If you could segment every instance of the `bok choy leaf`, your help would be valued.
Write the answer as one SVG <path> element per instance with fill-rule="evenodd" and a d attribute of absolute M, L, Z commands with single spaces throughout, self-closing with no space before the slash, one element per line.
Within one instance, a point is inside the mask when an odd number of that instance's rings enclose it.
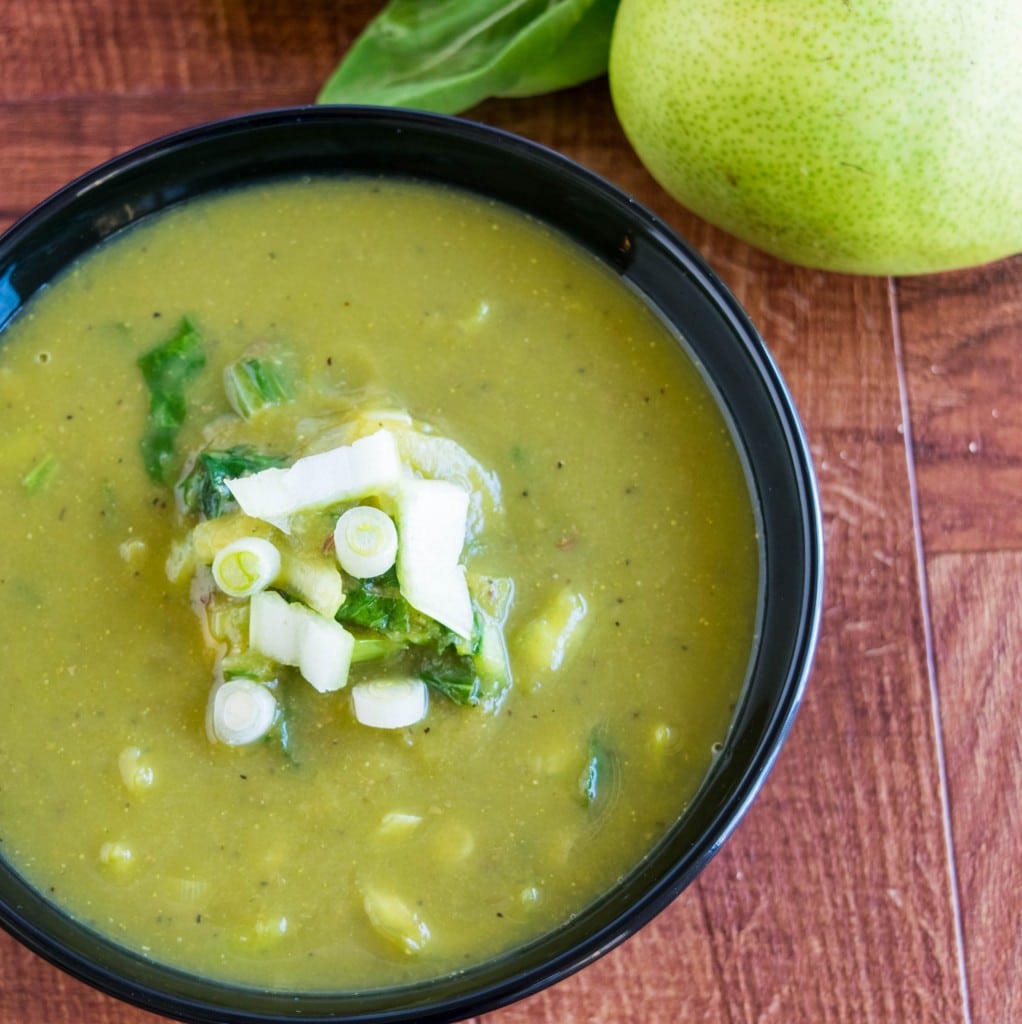
<path fill-rule="evenodd" d="M 173 336 L 142 355 L 137 361 L 149 393 L 149 410 L 144 433 L 140 445 L 146 471 L 152 481 L 163 484 L 167 482 L 167 470 L 173 458 L 177 436 L 187 412 L 186 390 L 188 386 L 206 364 L 200 334 L 190 319 L 184 316 Z"/>
<path fill-rule="evenodd" d="M 428 4 L 418 0 L 391 0 L 358 38 L 318 96 L 319 103 L 353 103 L 409 107 L 441 113 L 457 114 L 492 96 L 528 96 L 576 85 L 607 71 L 611 30 L 619 0 L 437 0 Z"/>
<path fill-rule="evenodd" d="M 249 445 L 240 445 L 220 451 L 207 451 L 199 454 L 191 468 L 178 486 L 182 502 L 187 510 L 203 519 L 214 519 L 236 508 L 237 503 L 227 487 L 225 481 L 260 471 L 264 469 L 283 466 L 287 461 L 285 457 L 260 453 Z"/>

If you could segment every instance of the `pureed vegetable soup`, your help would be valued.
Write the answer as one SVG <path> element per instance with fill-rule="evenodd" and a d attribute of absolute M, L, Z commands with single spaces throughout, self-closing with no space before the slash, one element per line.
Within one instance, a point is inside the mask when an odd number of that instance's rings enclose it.
<path fill-rule="evenodd" d="M 312 179 L 255 186 L 184 205 L 120 234 L 39 294 L 5 332 L 0 357 L 3 567 L 0 595 L 6 665 L 0 733 L 0 837 L 5 858 L 62 907 L 128 947 L 195 972 L 276 989 L 358 989 L 440 974 L 484 960 L 568 919 L 635 865 L 687 806 L 725 735 L 747 671 L 758 609 L 760 545 L 745 469 L 714 397 L 678 341 L 607 268 L 545 228 L 497 204 L 430 186 L 388 180 Z"/>

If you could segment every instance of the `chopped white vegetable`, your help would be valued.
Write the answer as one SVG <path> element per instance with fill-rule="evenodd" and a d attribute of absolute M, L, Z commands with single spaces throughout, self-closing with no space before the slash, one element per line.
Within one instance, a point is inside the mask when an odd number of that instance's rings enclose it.
<path fill-rule="evenodd" d="M 413 725 L 425 717 L 428 707 L 428 691 L 425 683 L 418 679 L 401 679 L 359 683 L 352 687 L 352 695 L 355 717 L 361 723 L 370 727 L 394 729 Z"/>
<path fill-rule="evenodd" d="M 401 592 L 411 605 L 466 639 L 472 635 L 473 612 L 464 569 L 458 562 L 464 543 L 469 499 L 468 492 L 456 485 L 442 480 L 408 479 L 397 494 L 397 512 L 399 531 L 397 570 Z"/>
<path fill-rule="evenodd" d="M 249 627 L 249 643 L 251 647 L 277 662 L 287 665 L 297 665 L 299 657 L 300 626 L 298 612 L 301 606 L 289 603 L 275 591 L 265 591 L 253 596 L 250 604 Z"/>
<path fill-rule="evenodd" d="M 445 480 L 466 490 L 470 496 L 467 527 L 468 536 L 475 537 L 484 534 L 486 515 L 503 513 L 502 492 L 498 475 L 486 468 L 460 445 L 452 439 L 417 429 L 402 429 L 395 427 L 394 434 L 401 458 L 413 471 L 425 478 Z"/>
<path fill-rule="evenodd" d="M 355 638 L 338 623 L 319 614 L 301 604 L 290 603 L 274 591 L 262 591 L 251 598 L 249 622 L 249 642 L 251 647 L 279 663 L 298 667 L 305 679 L 320 692 L 334 691 L 346 685 Z"/>
<path fill-rule="evenodd" d="M 303 677 L 318 691 L 324 694 L 346 686 L 355 638 L 337 622 L 303 608 L 299 616 L 300 632 L 298 666 Z"/>
<path fill-rule="evenodd" d="M 480 679 L 480 697 L 485 709 L 492 712 L 499 709 L 512 684 L 512 671 L 502 626 L 499 622 L 483 613 L 479 649 L 474 659 L 475 667 Z"/>
<path fill-rule="evenodd" d="M 377 834 L 386 838 L 405 838 L 411 833 L 423 822 L 422 815 L 393 811 L 384 815 L 377 830 Z"/>
<path fill-rule="evenodd" d="M 121 751 L 118 758 L 118 768 L 124 785 L 130 792 L 138 794 L 147 790 L 152 786 L 155 778 L 154 771 L 151 765 L 137 746 L 128 746 Z"/>
<path fill-rule="evenodd" d="M 211 695 L 210 729 L 215 739 L 232 746 L 246 745 L 264 736 L 273 724 L 277 713 L 277 703 L 273 693 L 264 685 L 251 679 L 235 678 L 224 682 L 215 687 Z"/>
<path fill-rule="evenodd" d="M 458 820 L 446 821 L 444 828 L 433 833 L 430 844 L 430 850 L 436 862 L 449 866 L 468 860 L 476 850 L 477 844 L 475 833 L 463 822 Z"/>
<path fill-rule="evenodd" d="M 383 511 L 372 506 L 357 506 L 346 511 L 338 520 L 333 534 L 336 558 L 343 569 L 352 576 L 361 579 L 376 577 L 388 571 L 393 565 L 397 556 L 398 542 L 397 530 L 392 519 Z"/>
<path fill-rule="evenodd" d="M 375 888 L 366 888 L 363 894 L 363 908 L 372 926 L 381 936 L 407 954 L 418 954 L 424 950 L 431 937 L 430 929 L 417 913 L 395 894 L 387 890 Z"/>
<path fill-rule="evenodd" d="M 298 459 L 289 469 L 270 468 L 248 476 L 227 480 L 226 485 L 246 514 L 273 524 L 288 533 L 291 516 L 305 510 L 390 492 L 398 485 L 403 471 L 394 437 L 388 430 L 382 430 L 347 445 Z"/>
<path fill-rule="evenodd" d="M 555 672 L 568 662 L 581 643 L 587 631 L 588 603 L 582 594 L 568 587 L 564 587 L 550 598 L 540 614 L 524 627 L 517 638 L 516 649 L 536 672 Z"/>
<path fill-rule="evenodd" d="M 119 841 L 106 841 L 99 848 L 99 861 L 107 868 L 122 871 L 130 867 L 134 858 L 133 851 L 127 843 Z"/>
<path fill-rule="evenodd" d="M 283 552 L 279 586 L 313 610 L 329 619 L 333 619 L 344 600 L 344 584 L 340 572 L 332 561 L 297 557 L 289 552 Z"/>
<path fill-rule="evenodd" d="M 278 576 L 281 566 L 281 557 L 277 548 L 268 540 L 254 536 L 247 536 L 234 541 L 218 551 L 212 562 L 213 577 L 219 589 L 231 597 L 244 598 L 266 589 Z"/>

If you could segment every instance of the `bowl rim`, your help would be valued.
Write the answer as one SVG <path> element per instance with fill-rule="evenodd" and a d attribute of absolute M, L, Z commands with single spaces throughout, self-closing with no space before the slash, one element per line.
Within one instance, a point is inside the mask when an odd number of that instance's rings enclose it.
<path fill-rule="evenodd" d="M 108 948 L 115 964 L 135 964 L 134 974 L 119 972 L 53 937 L 53 925 L 69 918 L 26 885 L 20 902 L 0 895 L 0 925 L 31 950 L 70 974 L 111 995 L 154 1012 L 195 1022 L 285 1021 L 453 1022 L 528 996 L 580 970 L 628 938 L 671 903 L 702 870 L 737 827 L 775 763 L 803 698 L 819 636 L 824 588 L 824 539 L 819 494 L 809 445 L 793 399 L 769 350 L 740 304 L 701 256 L 670 227 L 617 186 L 554 149 L 502 129 L 460 118 L 392 108 L 344 106 L 301 106 L 274 108 L 209 121 L 160 136 L 104 161 L 41 201 L 0 235 L 0 332 L 46 278 L 24 293 L 18 290 L 19 251 L 47 226 L 77 214 L 134 175 L 144 175 L 188 151 L 257 133 L 330 129 L 356 131 L 370 127 L 405 138 L 441 137 L 454 145 L 498 154 L 501 160 L 557 177 L 630 226 L 623 246 L 620 231 L 582 245 L 628 278 L 636 258 L 651 260 L 646 272 L 681 275 L 736 343 L 746 373 L 758 380 L 783 442 L 790 477 L 790 501 L 801 530 L 793 556 L 801 565 L 801 577 L 784 616 L 794 625 L 779 700 L 762 711 L 756 748 L 718 803 L 711 807 L 700 839 L 671 868 L 644 879 L 666 839 L 627 875 L 639 889 L 625 911 L 612 908 L 599 918 L 612 893 L 584 909 L 577 917 L 596 921 L 598 925 L 559 951 L 549 951 L 549 934 L 523 947 L 538 952 L 524 969 L 494 971 L 493 965 L 516 960 L 523 946 L 466 972 L 460 977 L 481 977 L 481 985 L 446 994 L 438 981 L 384 991 L 387 997 L 323 993 L 261 993 L 267 1012 L 223 1004 L 212 993 L 236 994 L 246 986 L 216 982 L 145 960 L 81 925 L 71 924 L 71 931 Z M 163 196 L 152 210 L 126 211 L 124 220 L 76 237 L 74 243 L 84 253 L 113 232 L 191 196 L 177 200 Z M 168 993 L 167 984 L 199 981 L 194 995 Z M 519 198 L 523 209 L 549 224 L 549 218 L 533 210 L 533 198 L 526 189 Z M 16 870 L 0 857 L 0 873 L 20 882 Z M 646 300 L 681 332 L 662 305 L 646 295 Z M 726 754 L 710 777 L 737 762 Z M 404 1004 L 394 1005 L 395 992 L 403 995 Z M 748 438 L 736 436 L 736 443 L 748 445 Z M 570 236 L 564 224 L 552 225 Z M 753 476 L 757 461 L 749 454 Z"/>

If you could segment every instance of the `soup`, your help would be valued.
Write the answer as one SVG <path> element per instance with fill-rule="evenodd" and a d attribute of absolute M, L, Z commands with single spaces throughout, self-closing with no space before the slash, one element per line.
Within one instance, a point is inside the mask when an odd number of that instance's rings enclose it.
<path fill-rule="evenodd" d="M 5 859 L 67 912 L 139 954 L 204 975 L 279 990 L 361 990 L 446 974 L 495 956 L 565 922 L 636 865 L 687 807 L 725 736 L 747 672 L 758 612 L 760 544 L 744 463 L 713 394 L 679 340 L 606 268 L 540 224 L 479 197 L 407 181 L 321 178 L 258 184 L 179 206 L 115 236 L 38 295 L 4 332 L 0 358 L 3 572 L 0 588 L 7 698 L 0 733 L 0 838 Z M 355 507 L 389 521 L 400 548 L 363 573 L 340 559 L 341 514 Z M 371 467 L 347 490 L 317 490 L 339 464 Z M 251 569 L 270 548 L 270 569 Z"/>

